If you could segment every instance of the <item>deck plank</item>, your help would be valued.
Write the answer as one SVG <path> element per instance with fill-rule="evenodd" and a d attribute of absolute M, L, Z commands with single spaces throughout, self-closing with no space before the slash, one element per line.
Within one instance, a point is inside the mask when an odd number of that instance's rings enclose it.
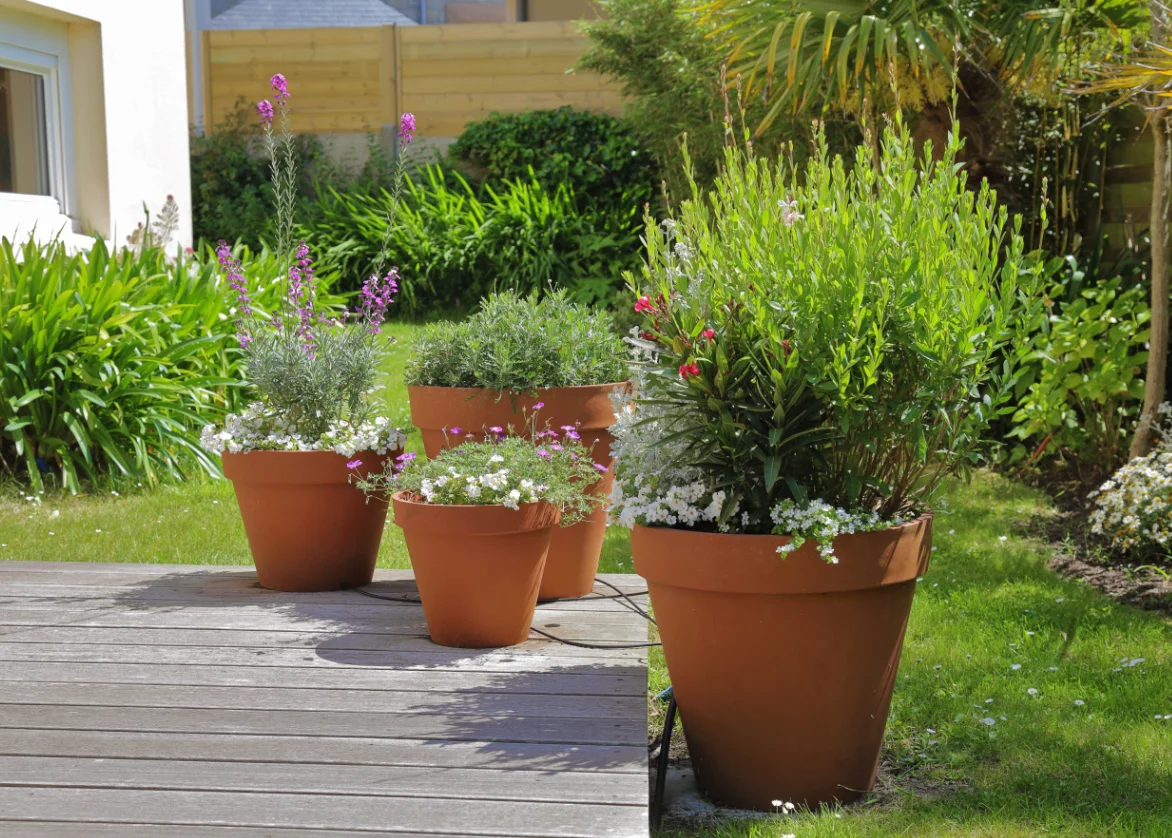
<path fill-rule="evenodd" d="M 401 836 L 647 836 L 646 649 L 580 649 L 537 638 L 512 649 L 452 650 L 430 644 L 419 604 L 380 601 L 349 591 L 292 595 L 260 589 L 250 568 L 0 562 L 0 835 L 215 836 L 395 834 Z M 634 609 L 601 584 L 592 598 L 541 604 L 534 624 L 568 639 L 613 644 L 646 642 L 647 623 Z M 388 596 L 410 595 L 415 590 L 409 571 L 380 571 L 371 589 Z M 643 603 L 644 583 L 636 576 L 608 577 Z"/>

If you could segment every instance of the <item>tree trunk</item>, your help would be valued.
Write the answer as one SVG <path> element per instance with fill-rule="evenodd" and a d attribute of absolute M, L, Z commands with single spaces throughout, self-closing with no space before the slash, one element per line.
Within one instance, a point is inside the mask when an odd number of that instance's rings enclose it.
<path fill-rule="evenodd" d="M 1167 237 L 1168 193 L 1169 184 L 1167 135 L 1165 113 L 1161 108 L 1152 111 L 1150 125 L 1153 142 L 1153 187 L 1150 226 L 1152 272 L 1150 338 L 1143 406 L 1138 426 L 1129 451 L 1129 458 L 1146 456 L 1154 447 L 1159 406 L 1165 400 L 1166 382 L 1166 362 L 1169 344 Z"/>

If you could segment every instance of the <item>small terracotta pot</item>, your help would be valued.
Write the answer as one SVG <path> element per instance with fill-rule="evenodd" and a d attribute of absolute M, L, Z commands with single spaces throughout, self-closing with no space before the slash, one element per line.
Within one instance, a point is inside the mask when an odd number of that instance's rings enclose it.
<path fill-rule="evenodd" d="M 607 430 L 616 421 L 609 395 L 630 386 L 627 382 L 597 385 L 546 389 L 528 393 L 471 388 L 408 386 L 412 423 L 420 429 L 428 457 L 434 457 L 443 448 L 460 444 L 468 433 L 478 440 L 488 436 L 487 427 L 512 425 L 522 431 L 535 403 L 544 403 L 538 414 L 540 423 L 559 431 L 562 425 L 578 425 L 583 442 L 592 446 L 592 457 L 609 468 L 614 464 L 609 450 L 614 437 Z M 542 600 L 583 596 L 592 591 L 606 528 L 606 508 L 604 503 L 580 523 L 554 531 L 539 596 Z M 609 494 L 613 479 L 609 470 L 591 491 L 604 496 Z M 444 428 L 461 427 L 461 435 L 445 435 Z"/>
<path fill-rule="evenodd" d="M 546 503 L 522 504 L 517 511 L 500 506 L 442 505 L 414 501 L 406 491 L 392 495 L 395 522 L 403 531 L 431 638 L 439 645 L 469 648 L 503 647 L 522 643 L 528 638 L 551 535 L 560 518 L 560 511 Z"/>
<path fill-rule="evenodd" d="M 358 452 L 352 459 L 331 451 L 256 451 L 236 454 L 225 452 L 222 457 L 224 476 L 232 481 L 261 586 L 284 591 L 328 591 L 362 586 L 371 583 L 386 518 L 387 502 L 373 496 L 369 499 L 351 483 L 351 476 L 380 471 L 387 460 L 402 452 L 398 449 L 381 456 L 370 451 Z M 350 459 L 362 460 L 362 465 L 353 471 L 346 467 Z"/>
<path fill-rule="evenodd" d="M 932 516 L 925 515 L 908 524 L 885 531 L 841 536 L 833 542 L 839 564 L 827 564 L 811 541 L 784 558 L 775 551 L 788 537 L 699 533 L 679 529 L 635 527 L 631 538 L 635 570 L 646 578 L 698 785 L 711 799 L 736 807 L 770 811 L 774 799 L 812 807 L 857 799 L 874 785 L 882 739 L 917 577 L 926 571 L 930 555 Z"/>

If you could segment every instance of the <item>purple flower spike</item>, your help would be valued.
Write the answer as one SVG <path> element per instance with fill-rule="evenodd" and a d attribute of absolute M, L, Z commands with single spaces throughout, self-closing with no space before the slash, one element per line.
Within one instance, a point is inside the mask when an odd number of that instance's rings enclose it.
<path fill-rule="evenodd" d="M 236 292 L 237 324 L 237 338 L 241 348 L 247 348 L 253 340 L 247 324 L 247 318 L 252 314 L 251 301 L 244 278 L 241 263 L 233 256 L 230 246 L 224 241 L 220 241 L 216 251 L 221 270 L 228 282 L 230 287 Z"/>
<path fill-rule="evenodd" d="M 355 313 L 365 324 L 368 331 L 372 334 L 381 333 L 381 325 L 385 318 L 387 309 L 393 302 L 398 289 L 399 274 L 397 268 L 393 268 L 384 276 L 371 275 L 365 282 L 360 293 L 360 303 Z"/>
<path fill-rule="evenodd" d="M 289 97 L 287 85 L 287 81 L 284 75 L 279 73 L 272 76 L 270 81 L 275 99 L 285 99 Z"/>
<path fill-rule="evenodd" d="M 274 111 L 272 103 L 267 100 L 263 100 L 258 103 L 256 108 L 262 122 L 266 126 L 270 125 L 274 117 Z"/>
<path fill-rule="evenodd" d="M 600 463 L 594 463 L 593 466 L 595 469 L 601 473 L 605 473 L 608 472 L 608 468 Z"/>
<path fill-rule="evenodd" d="M 347 468 L 352 470 L 357 468 L 362 465 L 362 461 L 360 459 L 356 459 L 347 463 Z"/>
<path fill-rule="evenodd" d="M 409 144 L 412 140 L 416 127 L 416 120 L 414 114 L 408 112 L 401 115 L 398 136 L 405 144 Z"/>

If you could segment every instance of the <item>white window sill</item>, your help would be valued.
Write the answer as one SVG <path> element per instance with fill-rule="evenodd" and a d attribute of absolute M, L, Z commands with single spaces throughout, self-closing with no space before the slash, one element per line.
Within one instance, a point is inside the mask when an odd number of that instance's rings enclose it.
<path fill-rule="evenodd" d="M 58 201 L 51 197 L 0 192 L 0 237 L 6 237 L 16 245 L 20 245 L 31 236 L 40 244 L 60 238 L 71 251 L 88 249 L 92 244 L 93 238 L 75 233 L 72 219 L 61 213 Z"/>

